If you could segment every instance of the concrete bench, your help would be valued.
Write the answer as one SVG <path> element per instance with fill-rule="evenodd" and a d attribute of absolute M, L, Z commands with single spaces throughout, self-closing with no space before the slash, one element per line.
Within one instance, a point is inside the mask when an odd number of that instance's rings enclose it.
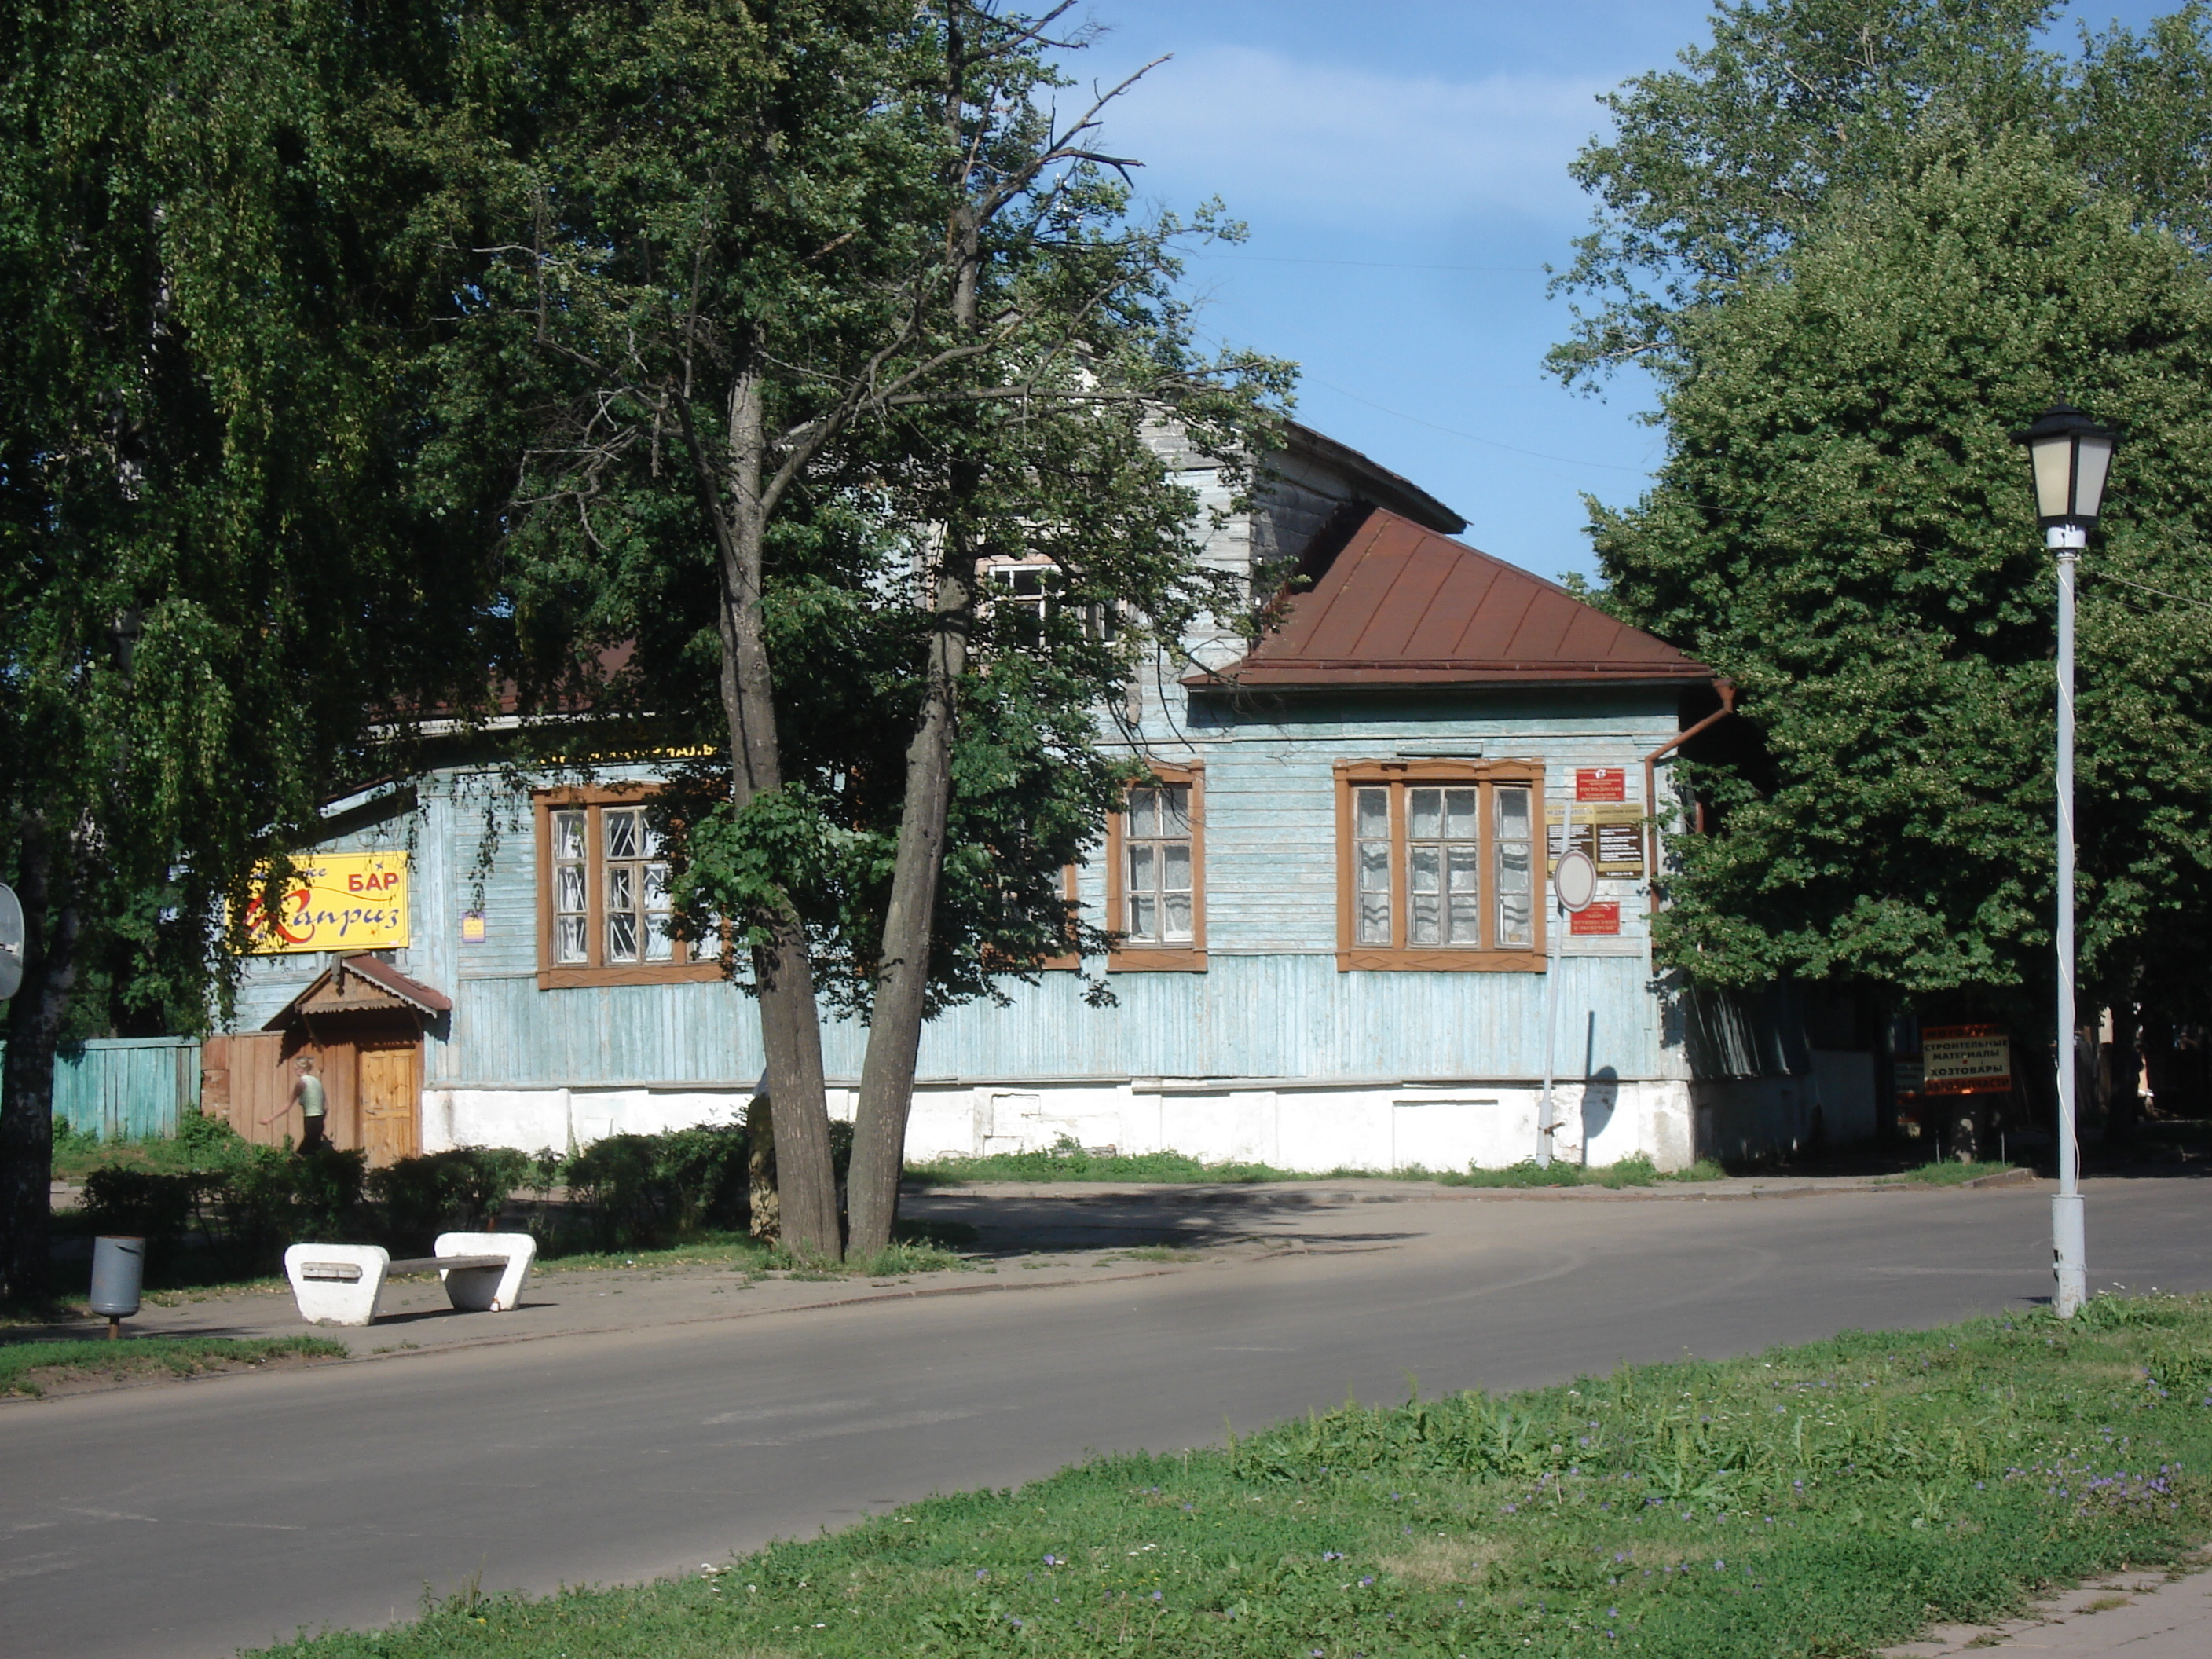
<path fill-rule="evenodd" d="M 438 1273 L 453 1309 L 500 1312 L 517 1306 L 535 1258 L 535 1239 L 525 1233 L 448 1233 L 438 1237 L 430 1257 L 394 1260 L 381 1246 L 294 1244 L 285 1252 L 285 1267 L 301 1317 L 309 1323 L 368 1326 L 379 1316 L 384 1287 L 391 1278 L 409 1273 Z"/>

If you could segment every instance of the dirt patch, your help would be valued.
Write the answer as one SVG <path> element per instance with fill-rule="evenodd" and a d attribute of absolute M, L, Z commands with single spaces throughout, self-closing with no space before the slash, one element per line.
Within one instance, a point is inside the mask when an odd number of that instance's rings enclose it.
<path fill-rule="evenodd" d="M 137 1367 L 112 1370 L 71 1365 L 30 1368 L 21 1374 L 22 1380 L 39 1389 L 38 1395 L 0 1393 L 0 1405 L 54 1399 L 150 1384 L 184 1382 L 192 1377 L 248 1371 L 288 1371 L 325 1364 L 338 1356 L 309 1356 L 285 1354 L 258 1360 L 209 1359 L 185 1374 L 163 1367 Z"/>
<path fill-rule="evenodd" d="M 1388 1573 L 1406 1583 L 1430 1588 L 1467 1584 L 1475 1580 L 1498 1553 L 1480 1539 L 1439 1538 L 1413 1541 L 1394 1553 L 1378 1559 L 1377 1565 Z"/>

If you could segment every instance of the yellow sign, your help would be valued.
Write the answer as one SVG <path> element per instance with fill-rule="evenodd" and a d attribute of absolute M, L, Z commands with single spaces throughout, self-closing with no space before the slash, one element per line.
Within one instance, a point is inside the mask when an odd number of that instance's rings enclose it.
<path fill-rule="evenodd" d="M 305 854 L 297 861 L 271 916 L 267 905 L 276 896 L 259 878 L 258 896 L 250 902 L 246 922 L 250 951 L 256 954 L 368 951 L 406 946 L 409 942 L 408 854 L 404 851 Z"/>

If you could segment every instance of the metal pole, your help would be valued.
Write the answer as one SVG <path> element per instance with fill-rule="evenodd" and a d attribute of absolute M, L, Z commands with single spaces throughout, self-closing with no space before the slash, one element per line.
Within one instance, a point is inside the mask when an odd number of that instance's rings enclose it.
<path fill-rule="evenodd" d="M 1561 923 L 1564 914 L 1559 904 L 1556 884 L 1549 874 L 1551 866 L 1547 823 L 1545 834 L 1547 854 L 1543 890 L 1548 911 L 1543 1085 L 1540 1104 L 1535 1161 L 1539 1168 L 1549 1168 L 1553 1152 L 1556 1037 L 1558 1014 Z M 1572 799 L 1563 806 L 1563 833 L 1560 858 L 1572 851 Z"/>
<path fill-rule="evenodd" d="M 2057 569 L 2057 915 L 2056 918 L 2057 1127 L 2060 1191 L 2052 1200 L 2055 1288 L 2052 1309 L 2060 1317 L 2072 1317 L 2086 1297 L 2085 1235 L 2082 1199 L 2078 1188 L 2075 984 L 2074 657 L 2075 564 L 2087 537 L 2082 526 L 2060 525 L 2046 531 L 2047 547 L 2056 555 Z"/>

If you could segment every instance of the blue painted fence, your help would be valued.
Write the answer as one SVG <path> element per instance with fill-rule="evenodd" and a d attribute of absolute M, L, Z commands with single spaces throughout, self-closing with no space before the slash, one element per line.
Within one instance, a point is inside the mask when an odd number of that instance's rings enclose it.
<path fill-rule="evenodd" d="M 53 1114 L 74 1130 L 96 1132 L 104 1141 L 171 1138 L 177 1134 L 185 1111 L 198 1109 L 201 1077 L 200 1043 L 194 1038 L 97 1040 L 64 1048 L 54 1062 Z"/>

